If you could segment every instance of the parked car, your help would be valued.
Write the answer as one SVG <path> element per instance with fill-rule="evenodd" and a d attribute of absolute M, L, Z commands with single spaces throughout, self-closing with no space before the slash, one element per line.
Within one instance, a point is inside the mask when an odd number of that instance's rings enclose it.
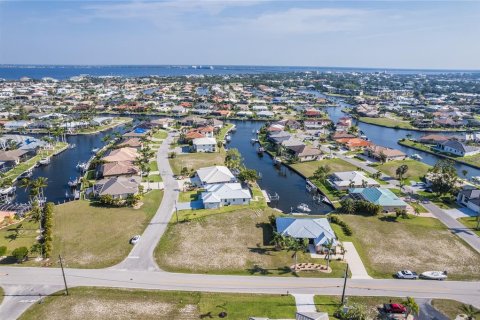
<path fill-rule="evenodd" d="M 428 271 L 420 274 L 420 278 L 424 279 L 433 280 L 443 280 L 447 279 L 447 271 Z"/>
<path fill-rule="evenodd" d="M 409 270 L 400 270 L 402 271 L 398 271 L 395 275 L 396 278 L 401 279 L 418 279 L 419 277 L 417 273 Z"/>
<path fill-rule="evenodd" d="M 396 303 L 389 303 L 383 305 L 383 310 L 385 313 L 394 314 L 404 314 L 407 312 L 407 308 L 404 305 Z"/>
<path fill-rule="evenodd" d="M 130 239 L 130 244 L 134 245 L 139 241 L 141 236 L 140 235 L 136 235 Z"/>

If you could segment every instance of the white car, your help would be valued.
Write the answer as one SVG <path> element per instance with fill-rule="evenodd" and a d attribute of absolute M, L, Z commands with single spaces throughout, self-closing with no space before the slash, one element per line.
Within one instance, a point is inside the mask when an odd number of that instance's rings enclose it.
<path fill-rule="evenodd" d="M 130 239 L 130 244 L 134 245 L 139 241 L 141 236 L 140 235 L 136 235 Z"/>
<path fill-rule="evenodd" d="M 420 276 L 420 278 L 424 279 L 435 280 L 443 280 L 447 279 L 447 272 L 445 271 L 426 271 L 428 272 L 423 272 Z"/>
<path fill-rule="evenodd" d="M 401 279 L 417 279 L 420 277 L 415 272 L 408 270 L 401 270 L 403 271 L 399 271 L 395 274 L 396 278 Z"/>

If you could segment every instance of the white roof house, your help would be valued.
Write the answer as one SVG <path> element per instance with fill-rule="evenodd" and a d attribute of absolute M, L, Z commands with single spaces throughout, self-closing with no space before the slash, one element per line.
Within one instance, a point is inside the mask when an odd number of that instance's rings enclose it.
<path fill-rule="evenodd" d="M 202 193 L 201 197 L 205 208 L 216 208 L 225 205 L 235 205 L 248 204 L 252 198 L 249 189 L 243 189 L 240 183 L 221 183 L 219 184 L 212 184 L 205 187 L 206 191 Z"/>
<path fill-rule="evenodd" d="M 345 190 L 354 187 L 366 187 L 379 186 L 379 183 L 373 179 L 368 177 L 357 171 L 348 171 L 344 172 L 336 172 L 331 175 L 328 181 L 330 184 L 338 190 Z"/>
<path fill-rule="evenodd" d="M 215 138 L 205 137 L 201 138 L 192 139 L 194 140 L 192 142 L 194 150 L 198 152 L 215 152 L 216 148 L 217 142 Z"/>
<path fill-rule="evenodd" d="M 236 182 L 236 178 L 228 168 L 224 166 L 214 166 L 210 167 L 201 168 L 197 170 L 197 175 L 201 181 L 202 185 Z"/>
<path fill-rule="evenodd" d="M 311 239 L 315 247 L 320 247 L 330 241 L 333 242 L 334 247 L 338 243 L 334 232 L 326 218 L 310 219 L 304 218 L 278 217 L 276 220 L 277 230 L 281 235 L 301 239 Z"/>

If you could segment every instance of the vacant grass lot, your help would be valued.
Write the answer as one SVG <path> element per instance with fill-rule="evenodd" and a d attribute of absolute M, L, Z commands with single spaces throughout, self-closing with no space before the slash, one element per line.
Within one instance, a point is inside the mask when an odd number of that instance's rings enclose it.
<path fill-rule="evenodd" d="M 414 128 L 410 123 L 410 122 L 398 119 L 392 118 L 377 118 L 363 117 L 359 117 L 358 121 L 376 125 L 393 128 L 408 129 L 414 129 Z"/>
<path fill-rule="evenodd" d="M 332 173 L 335 172 L 349 171 L 358 170 L 359 168 L 343 160 L 338 158 L 332 159 L 326 159 L 317 161 L 313 161 L 293 164 L 292 167 L 303 175 L 308 178 L 311 177 L 318 168 L 319 167 L 328 165 L 330 168 Z"/>
<path fill-rule="evenodd" d="M 431 302 L 432 306 L 439 311 L 445 315 L 450 319 L 455 319 L 457 315 L 464 313 L 460 309 L 463 304 L 463 303 L 454 300 L 442 299 L 433 299 Z"/>
<path fill-rule="evenodd" d="M 138 319 L 145 320 L 154 319 L 189 320 L 205 318 L 210 319 L 219 319 L 218 314 L 224 310 L 227 314 L 227 319 L 247 319 L 251 316 L 267 317 L 277 319 L 293 318 L 295 314 L 295 302 L 293 296 L 245 294 L 211 293 L 168 291 L 170 292 L 138 290 L 116 289 L 82 287 L 70 289 L 70 296 L 51 296 L 44 298 L 44 304 L 35 304 L 26 311 L 19 319 L 26 320 L 40 319 L 47 320 L 64 320 L 68 314 L 68 319 L 75 320 L 89 319 L 93 320 L 114 319 Z"/>
<path fill-rule="evenodd" d="M 189 170 L 193 169 L 196 170 L 203 167 L 207 167 L 217 165 L 224 165 L 225 153 L 223 147 L 220 152 L 210 153 L 195 153 L 178 155 L 174 158 L 169 160 L 171 166 L 174 174 L 180 174 L 182 168 L 186 166 Z"/>
<path fill-rule="evenodd" d="M 466 226 L 471 229 L 479 236 L 480 236 L 480 229 L 475 228 L 478 226 L 477 217 L 463 217 L 465 218 L 460 218 L 459 221 Z"/>
<path fill-rule="evenodd" d="M 202 191 L 196 190 L 192 191 L 181 192 L 179 193 L 179 197 L 178 201 L 181 202 L 188 202 L 197 200 L 200 196 Z"/>
<path fill-rule="evenodd" d="M 408 170 L 404 178 L 405 178 L 407 182 L 411 180 L 416 181 L 420 181 L 421 179 L 427 172 L 431 167 L 419 161 L 411 159 L 407 159 L 403 160 L 399 160 L 389 161 L 383 164 L 378 164 L 380 165 L 375 166 L 376 169 L 396 179 L 396 171 L 399 166 L 404 165 L 408 165 Z"/>
<path fill-rule="evenodd" d="M 368 318 L 371 319 L 376 319 L 378 315 L 378 311 L 377 307 L 385 303 L 389 303 L 389 301 L 400 303 L 403 299 L 396 297 L 364 297 L 348 296 L 348 303 L 358 303 L 367 306 Z M 341 304 L 341 296 L 319 296 L 314 296 L 314 301 L 318 312 L 327 312 L 331 318 L 338 319 L 332 315 L 340 308 Z"/>
<path fill-rule="evenodd" d="M 276 251 L 270 244 L 272 233 L 272 229 L 269 223 L 268 216 L 279 212 L 267 208 L 263 210 L 242 209 L 231 212 L 206 216 L 187 222 L 177 224 L 171 223 L 155 251 L 157 263 L 164 270 L 175 272 L 209 273 L 216 274 L 265 275 L 293 275 L 289 268 L 295 262 L 292 258 L 292 252 L 282 251 Z M 299 276 L 342 277 L 344 270 L 344 264 L 336 261 L 332 261 L 333 272 L 329 274 L 319 272 L 311 273 L 299 273 Z M 311 259 L 309 254 L 299 253 L 298 262 L 315 262 L 325 264 L 323 259 Z"/>
<path fill-rule="evenodd" d="M 163 139 L 167 138 L 168 134 L 166 131 L 160 130 L 158 132 L 154 133 L 152 137 L 156 139 Z"/>
<path fill-rule="evenodd" d="M 19 247 L 26 247 L 29 249 L 33 244 L 37 242 L 36 237 L 40 235 L 39 228 L 39 224 L 25 220 L 23 221 L 0 229 L 0 246 L 7 246 L 7 251 L 6 256 L 10 255 L 13 250 Z M 4 264 L 9 263 L 14 263 L 14 261 L 10 259 L 4 259 L 0 263 Z M 15 231 L 18 227 L 18 233 Z"/>
<path fill-rule="evenodd" d="M 161 190 L 152 190 L 143 199 L 144 204 L 138 211 L 131 208 L 108 208 L 96 206 L 88 201 L 72 201 L 55 207 L 54 220 L 53 258 L 61 253 L 68 267 L 99 268 L 110 266 L 119 262 L 127 255 L 131 248 L 129 240 L 132 236 L 141 233 L 155 213 L 160 204 L 163 194 Z"/>
<path fill-rule="evenodd" d="M 349 225 L 353 231 L 353 236 L 347 237 L 337 225 L 331 224 L 335 231 L 341 240 L 353 242 L 359 253 L 370 275 L 378 278 L 389 277 L 398 270 L 409 269 L 420 272 L 431 270 L 448 270 L 450 280 L 465 280 L 480 279 L 480 255 L 448 230 L 443 224 L 436 219 L 432 218 L 413 217 L 409 219 L 401 219 L 395 220 L 388 217 L 368 217 L 353 215 L 340 215 L 339 217 Z"/>

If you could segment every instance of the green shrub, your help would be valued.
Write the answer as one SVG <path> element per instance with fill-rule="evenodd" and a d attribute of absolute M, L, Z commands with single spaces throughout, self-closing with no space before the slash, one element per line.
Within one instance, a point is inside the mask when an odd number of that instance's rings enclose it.
<path fill-rule="evenodd" d="M 5 255 L 7 251 L 7 247 L 5 246 L 0 246 L 0 256 L 4 256 Z"/>
<path fill-rule="evenodd" d="M 22 263 L 27 257 L 29 252 L 27 247 L 20 247 L 18 248 L 17 248 L 12 251 L 12 255 L 16 260 L 18 263 Z"/>

